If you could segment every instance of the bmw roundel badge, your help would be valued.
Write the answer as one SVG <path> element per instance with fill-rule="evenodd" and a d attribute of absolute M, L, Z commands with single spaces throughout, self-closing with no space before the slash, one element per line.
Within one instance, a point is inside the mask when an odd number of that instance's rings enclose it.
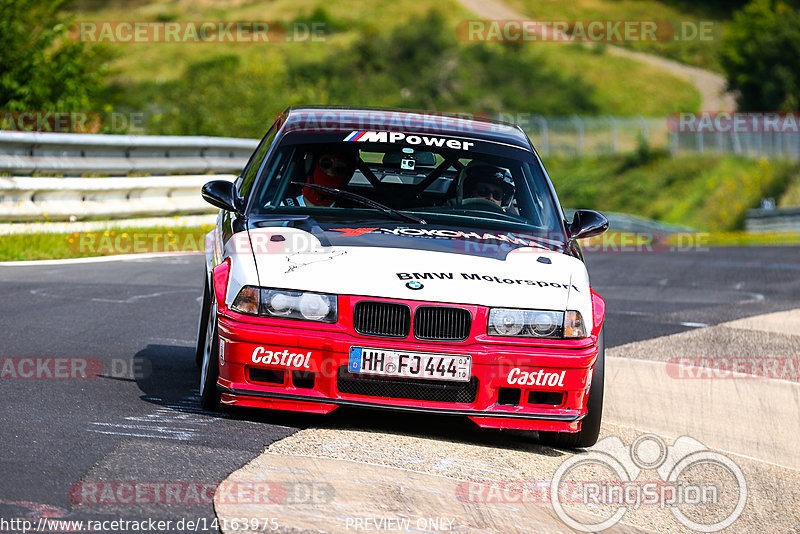
<path fill-rule="evenodd" d="M 411 289 L 412 290 L 419 290 L 423 288 L 424 286 L 423 284 L 417 281 L 410 281 L 405 284 L 407 288 Z"/>

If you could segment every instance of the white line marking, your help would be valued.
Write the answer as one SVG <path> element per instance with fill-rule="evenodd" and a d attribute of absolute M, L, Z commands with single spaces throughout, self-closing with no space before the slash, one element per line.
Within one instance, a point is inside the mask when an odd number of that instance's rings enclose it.
<path fill-rule="evenodd" d="M 96 425 L 129 429 L 142 430 L 151 430 L 170 433 L 194 433 L 196 429 L 182 428 L 174 428 L 163 426 L 134 425 L 118 423 L 97 422 L 93 422 L 90 424 Z"/>
<path fill-rule="evenodd" d="M 151 341 L 170 342 L 179 344 L 184 345 L 188 344 L 189 345 L 195 345 L 196 341 L 194 340 L 189 340 L 170 338 L 150 337 L 152 338 L 146 338 L 146 341 Z"/>
<path fill-rule="evenodd" d="M 691 322 L 681 322 L 680 325 L 683 326 L 691 327 L 696 328 L 701 328 L 708 327 L 709 325 L 705 323 Z"/>
<path fill-rule="evenodd" d="M 94 429 L 87 429 L 87 431 L 95 433 L 110 435 L 115 435 L 136 437 L 149 438 L 172 439 L 187 441 L 191 439 L 191 437 L 177 436 L 155 435 L 127 432 L 105 431 Z"/>
<path fill-rule="evenodd" d="M 747 304 L 757 302 L 761 302 L 765 300 L 765 295 L 758 293 L 747 292 L 743 292 L 742 295 L 749 295 L 751 298 L 741 301 L 739 301 L 738 304 Z"/>
<path fill-rule="evenodd" d="M 125 417 L 125 420 L 145 423 L 156 422 L 167 424 L 171 423 L 204 425 L 208 423 L 207 421 L 191 421 L 177 417 L 171 417 L 163 415 L 153 415 L 151 416 L 133 416 Z"/>
<path fill-rule="evenodd" d="M 119 303 L 134 303 L 139 300 L 144 299 L 179 293 L 196 293 L 196 289 L 189 289 L 165 291 L 142 295 L 137 295 L 124 299 L 116 299 L 94 298 L 86 299 L 72 295 L 63 295 L 48 293 L 46 289 L 34 289 L 29 291 L 33 295 L 54 298 L 88 300 L 94 302 Z"/>

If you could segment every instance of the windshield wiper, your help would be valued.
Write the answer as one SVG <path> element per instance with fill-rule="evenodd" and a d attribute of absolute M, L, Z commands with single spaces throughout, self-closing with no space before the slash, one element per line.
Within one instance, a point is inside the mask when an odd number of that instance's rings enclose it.
<path fill-rule="evenodd" d="M 333 196 L 350 200 L 365 206 L 374 208 L 384 213 L 398 217 L 420 224 L 427 224 L 425 220 L 407 213 L 394 209 L 364 196 L 344 190 L 313 184 L 297 182 L 291 182 L 295 185 L 306 187 L 319 191 L 333 195 Z"/>

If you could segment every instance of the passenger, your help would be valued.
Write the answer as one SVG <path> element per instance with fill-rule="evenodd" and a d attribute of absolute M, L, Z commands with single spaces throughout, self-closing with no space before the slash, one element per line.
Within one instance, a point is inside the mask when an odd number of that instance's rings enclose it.
<path fill-rule="evenodd" d="M 307 183 L 338 189 L 344 187 L 352 177 L 356 167 L 357 157 L 355 153 L 336 150 L 330 150 L 322 153 L 316 157 L 313 171 L 308 174 Z M 324 207 L 333 206 L 335 197 L 309 187 L 303 187 L 302 196 L 298 198 L 298 202 L 301 206 Z"/>

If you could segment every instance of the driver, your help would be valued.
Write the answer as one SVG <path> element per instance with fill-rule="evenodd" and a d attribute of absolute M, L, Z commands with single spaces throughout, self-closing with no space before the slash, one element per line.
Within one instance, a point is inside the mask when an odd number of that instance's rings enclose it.
<path fill-rule="evenodd" d="M 487 164 L 467 165 L 463 188 L 463 199 L 480 198 L 488 200 L 500 207 L 510 202 L 515 190 L 510 172 L 506 169 Z"/>
<path fill-rule="evenodd" d="M 356 167 L 357 157 L 354 152 L 333 149 L 323 151 L 316 156 L 313 168 L 305 181 L 310 184 L 314 184 L 331 188 L 339 189 L 346 185 L 352 177 Z M 335 201 L 334 197 L 308 187 L 303 187 L 302 194 L 297 200 L 299 205 L 317 207 L 331 207 Z"/>

